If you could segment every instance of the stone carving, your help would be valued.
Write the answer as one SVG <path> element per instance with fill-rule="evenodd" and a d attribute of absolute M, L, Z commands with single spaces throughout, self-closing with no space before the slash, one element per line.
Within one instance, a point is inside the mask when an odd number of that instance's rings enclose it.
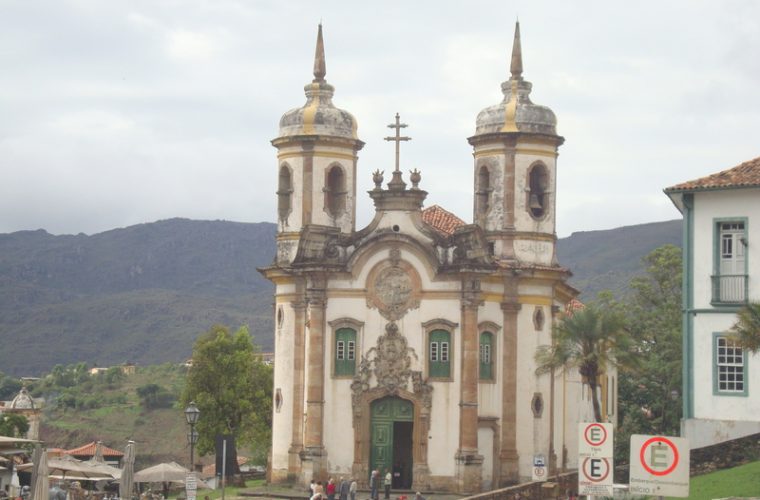
<path fill-rule="evenodd" d="M 373 374 L 376 386 L 385 389 L 388 394 L 397 394 L 401 390 L 407 390 L 411 379 L 413 392 L 422 400 L 424 406 L 429 408 L 432 401 L 432 386 L 423 381 L 421 371 L 411 371 L 412 358 L 418 359 L 414 349 L 408 346 L 407 339 L 398 332 L 398 327 L 395 322 L 389 322 L 386 326 L 386 333 L 379 338 L 376 346 L 372 348 L 361 358 L 358 368 L 351 385 L 353 406 L 355 415 L 360 409 L 360 399 L 363 394 L 371 389 L 371 381 Z"/>
<path fill-rule="evenodd" d="M 375 281 L 375 289 L 376 295 L 382 306 L 396 313 L 398 313 L 406 304 L 411 293 L 411 280 L 408 274 L 403 270 L 397 267 L 392 267 L 382 271 L 377 277 Z"/>
<path fill-rule="evenodd" d="M 413 169 L 415 170 L 410 171 L 410 181 L 411 181 L 413 185 L 411 189 L 417 190 L 419 189 L 418 185 L 421 180 L 421 172 L 417 169 Z"/>
<path fill-rule="evenodd" d="M 373 174 L 373 181 L 375 185 L 375 190 L 382 190 L 382 183 L 384 179 L 384 171 L 380 171 L 378 168 Z"/>
<path fill-rule="evenodd" d="M 377 308 L 381 315 L 390 321 L 398 320 L 410 309 L 419 307 L 421 288 L 418 275 L 409 264 L 401 260 L 401 251 L 397 248 L 392 248 L 389 253 L 389 259 L 376 268 L 369 276 L 368 283 L 367 306 L 371 308 Z"/>

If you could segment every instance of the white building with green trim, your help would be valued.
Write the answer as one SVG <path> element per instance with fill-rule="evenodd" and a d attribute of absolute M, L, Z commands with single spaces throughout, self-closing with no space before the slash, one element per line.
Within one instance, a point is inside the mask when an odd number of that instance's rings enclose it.
<path fill-rule="evenodd" d="M 683 253 L 684 257 L 683 300 L 683 405 L 682 436 L 688 437 L 693 449 L 754 433 L 760 432 L 760 354 L 752 355 L 737 345 L 727 332 L 736 323 L 736 312 L 750 301 L 760 301 L 760 173 L 760 157 L 730 169 L 667 188 L 665 192 L 683 215 Z"/>

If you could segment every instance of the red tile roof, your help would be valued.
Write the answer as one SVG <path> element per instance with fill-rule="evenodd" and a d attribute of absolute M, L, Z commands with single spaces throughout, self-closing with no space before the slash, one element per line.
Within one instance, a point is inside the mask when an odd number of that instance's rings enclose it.
<path fill-rule="evenodd" d="M 735 167 L 711 175 L 672 186 L 665 189 L 665 192 L 719 189 L 723 188 L 740 187 L 760 187 L 760 157 L 747 161 Z"/>
<path fill-rule="evenodd" d="M 437 205 L 433 205 L 421 211 L 422 213 L 422 220 L 426 223 L 444 233 L 449 234 L 453 234 L 456 228 L 465 225 L 465 222 L 450 212 Z"/>
<path fill-rule="evenodd" d="M 94 457 L 96 450 L 96 442 L 92 442 L 74 449 L 66 450 L 64 454 L 75 456 L 89 456 Z M 102 444 L 102 453 L 104 457 L 109 456 L 115 456 L 122 457 L 124 453 L 106 446 Z"/>

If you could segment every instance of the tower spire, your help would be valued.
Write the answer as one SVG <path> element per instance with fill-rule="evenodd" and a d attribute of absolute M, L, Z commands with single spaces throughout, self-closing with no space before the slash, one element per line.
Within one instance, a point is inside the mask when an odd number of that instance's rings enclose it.
<path fill-rule="evenodd" d="M 324 78 L 326 75 L 326 66 L 321 21 L 318 28 L 318 34 L 315 53 L 314 67 L 313 71 L 314 77 L 314 82 L 325 82 Z"/>
<path fill-rule="evenodd" d="M 519 20 L 516 22 L 511 60 L 511 64 L 510 69 L 513 80 L 522 80 L 522 75 L 523 69 L 521 48 L 520 35 L 520 29 Z"/>

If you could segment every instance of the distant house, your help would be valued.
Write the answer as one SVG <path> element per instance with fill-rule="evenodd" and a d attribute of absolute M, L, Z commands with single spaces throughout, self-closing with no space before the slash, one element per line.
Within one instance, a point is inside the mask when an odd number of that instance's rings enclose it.
<path fill-rule="evenodd" d="M 90 460 L 96 456 L 98 446 L 98 442 L 93 441 L 77 448 L 66 450 L 64 453 L 80 460 Z M 107 447 L 101 443 L 100 445 L 103 458 L 106 463 L 117 467 L 121 467 L 121 461 L 124 455 L 124 453 L 115 449 Z"/>
<path fill-rule="evenodd" d="M 683 405 L 682 435 L 689 438 L 692 447 L 696 448 L 749 434 L 760 432 L 760 355 L 750 355 L 739 347 L 726 332 L 736 321 L 736 312 L 750 301 L 760 301 L 760 158 L 755 158 L 733 168 L 667 188 L 665 192 L 683 215 L 684 255 L 683 289 L 684 299 L 683 334 Z"/>

